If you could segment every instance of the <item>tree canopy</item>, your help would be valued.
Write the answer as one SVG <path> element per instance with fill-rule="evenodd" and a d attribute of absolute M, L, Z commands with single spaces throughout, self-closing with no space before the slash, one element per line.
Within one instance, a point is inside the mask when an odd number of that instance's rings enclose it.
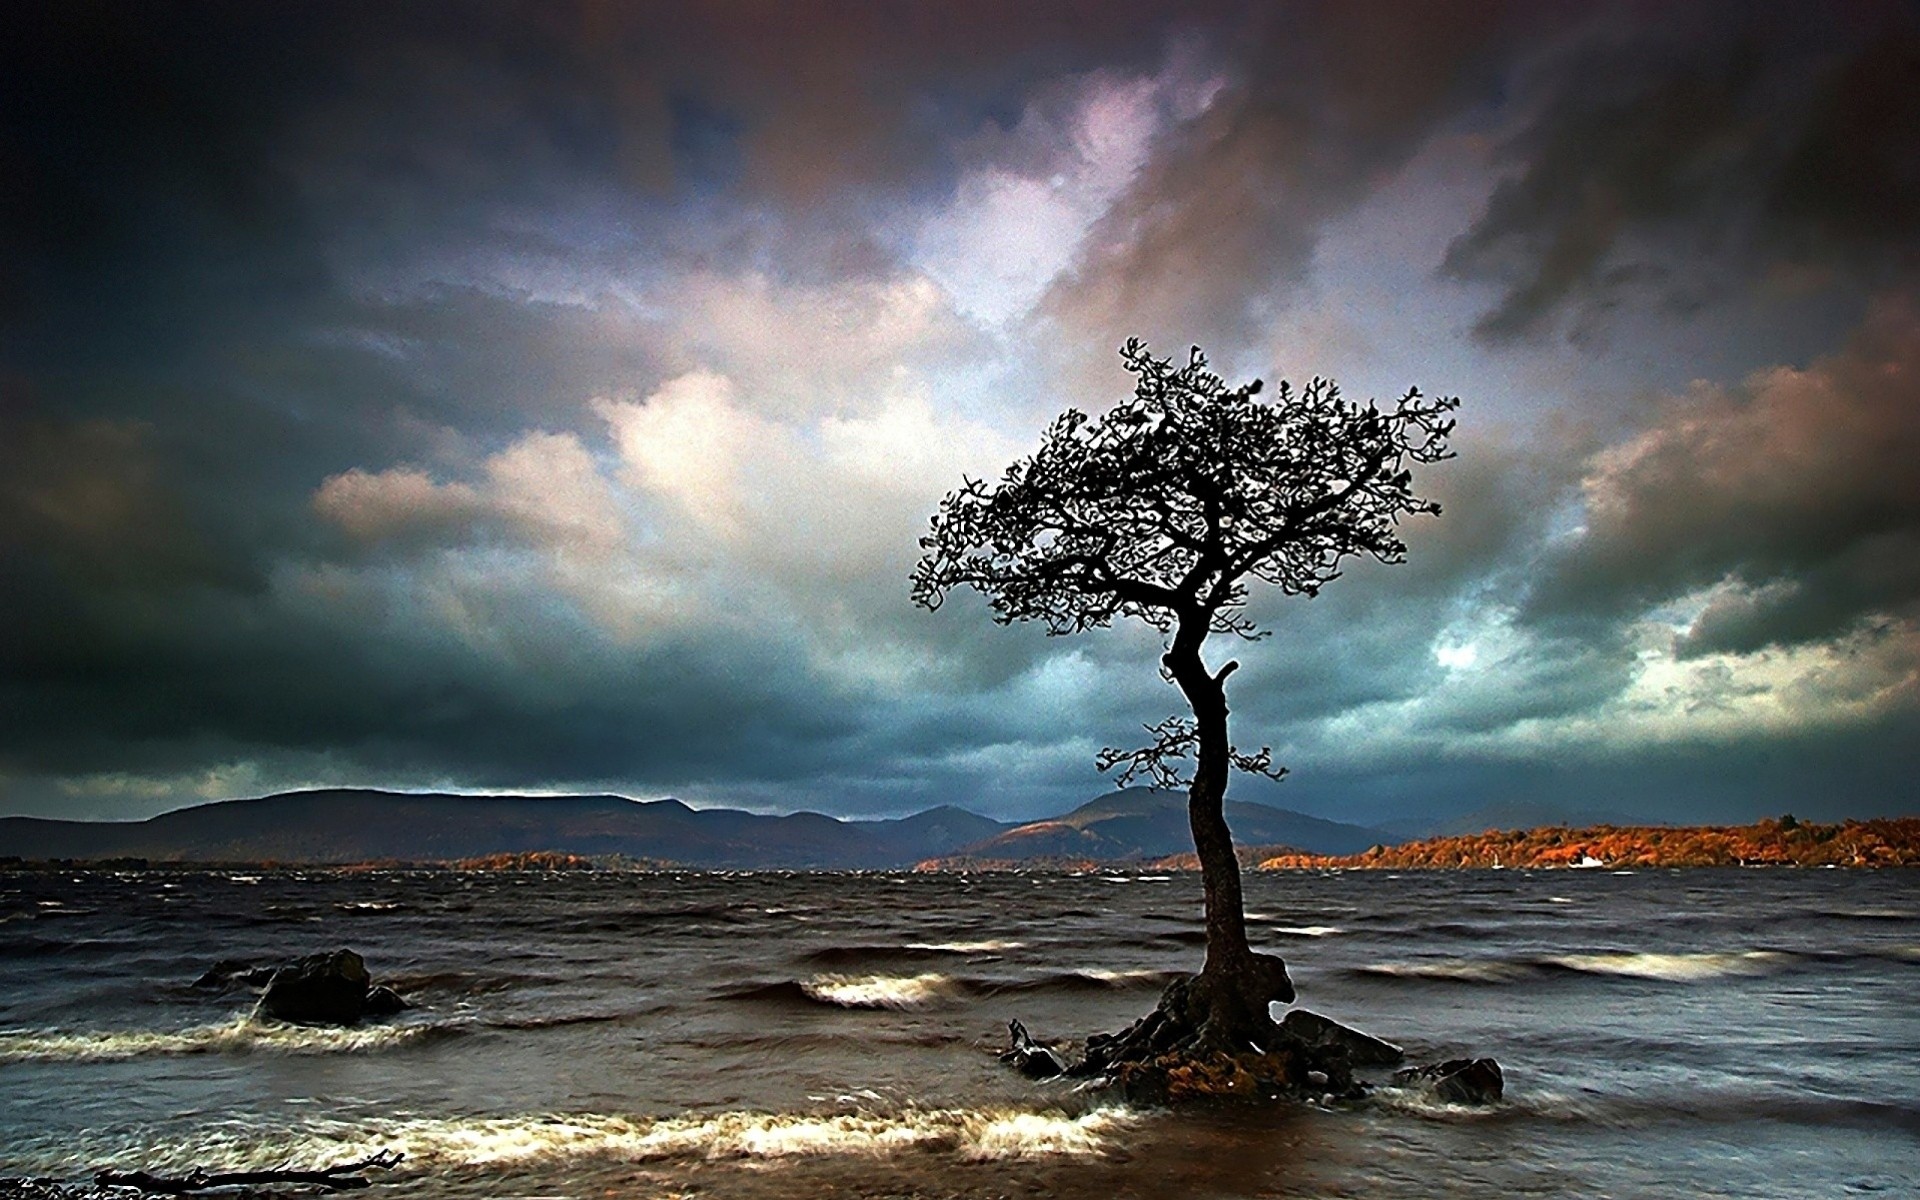
<path fill-rule="evenodd" d="M 1439 512 L 1438 504 L 1413 493 L 1411 465 L 1447 458 L 1453 398 L 1429 399 L 1412 389 L 1390 410 L 1346 401 L 1335 383 L 1316 377 L 1298 392 L 1283 382 L 1263 401 L 1261 381 L 1230 389 L 1195 346 L 1182 367 L 1156 357 L 1136 338 L 1120 352 L 1136 383 L 1134 394 L 1097 419 L 1071 407 L 1051 423 L 1036 454 L 1011 464 L 997 485 L 970 479 L 941 502 L 912 579 L 914 599 L 934 609 L 954 587 L 973 587 L 987 594 L 997 622 L 1040 620 L 1051 634 L 1075 633 L 1133 616 L 1165 632 L 1185 620 L 1202 620 L 1210 632 L 1258 633 L 1244 613 L 1249 578 L 1310 597 L 1338 575 L 1342 559 L 1364 554 L 1386 563 L 1402 561 L 1407 550 L 1397 527 L 1405 515 Z"/>
<path fill-rule="evenodd" d="M 1347 402 L 1333 382 L 1317 378 L 1298 391 L 1282 382 L 1266 400 L 1259 381 L 1230 389 L 1195 346 L 1180 367 L 1133 339 L 1120 352 L 1135 381 L 1134 393 L 1098 418 L 1071 408 L 1052 421 L 1034 455 L 1014 462 L 996 485 L 969 478 L 938 505 L 912 577 L 914 599 L 932 610 L 956 587 L 983 591 L 998 622 L 1039 621 L 1054 635 L 1080 633 L 1131 616 L 1167 635 L 1160 671 L 1182 691 L 1191 712 L 1148 727 L 1154 742 L 1143 750 L 1102 752 L 1101 769 L 1126 764 L 1122 780 L 1142 771 L 1161 784 L 1188 782 L 1188 813 L 1205 892 L 1207 958 L 1200 975 L 1170 985 L 1155 1013 L 1088 1053 L 1091 1068 L 1160 1061 L 1169 1050 L 1194 1056 L 1280 1047 L 1287 1040 L 1268 1007 L 1295 999 L 1283 959 L 1254 951 L 1247 938 L 1239 868 L 1223 807 L 1229 767 L 1277 775 L 1268 750 L 1242 755 L 1229 742 L 1225 684 L 1238 662 L 1211 669 L 1201 654 L 1209 635 L 1262 636 L 1245 610 L 1252 581 L 1311 597 L 1339 575 L 1343 561 L 1362 554 L 1388 564 L 1404 560 L 1403 517 L 1439 512 L 1438 504 L 1413 492 L 1413 466 L 1447 458 L 1455 399 L 1430 399 L 1411 389 L 1391 408 Z M 1171 763 L 1189 757 L 1195 764 L 1188 780 Z"/>

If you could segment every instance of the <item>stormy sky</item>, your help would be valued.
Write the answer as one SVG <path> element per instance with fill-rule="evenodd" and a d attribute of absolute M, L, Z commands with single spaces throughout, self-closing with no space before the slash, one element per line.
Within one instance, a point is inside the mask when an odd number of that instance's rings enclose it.
<path fill-rule="evenodd" d="M 892 815 L 951 801 L 1000 818 L 1052 813 L 1106 789 L 1092 758 L 1177 708 L 1144 627 L 1064 639 L 993 623 L 976 595 L 927 614 L 907 597 L 917 540 L 942 493 L 1029 451 L 1055 412 L 1111 404 L 1129 388 L 1115 348 L 1132 334 L 1173 355 L 1197 343 L 1229 379 L 1335 377 L 1350 396 L 1459 395 L 1458 458 L 1420 477 L 1446 514 L 1410 524 L 1405 566 L 1356 566 L 1317 599 L 1255 600 L 1270 639 L 1235 650 L 1235 739 L 1273 747 L 1292 779 L 1236 782 L 1236 795 L 1351 820 L 1383 821 L 1522 802 L 1666 821 L 1915 812 L 1920 726 L 1920 11 L 1910 4 L 626 3 L 125 3 L 28 0 L 0 12 L 0 812 L 106 819 L 300 786 L 604 791 L 776 810 Z"/>

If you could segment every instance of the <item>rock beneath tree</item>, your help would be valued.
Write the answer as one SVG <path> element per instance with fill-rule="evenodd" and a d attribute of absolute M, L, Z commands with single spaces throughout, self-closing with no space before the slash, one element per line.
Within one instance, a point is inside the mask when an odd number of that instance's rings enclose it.
<path fill-rule="evenodd" d="M 1488 1058 L 1460 1059 L 1396 1072 L 1392 1081 L 1401 1086 L 1424 1088 L 1443 1101 L 1465 1105 L 1490 1105 L 1501 1101 L 1504 1083 L 1502 1071 L 1495 1060 Z"/>
<path fill-rule="evenodd" d="M 1286 1014 L 1280 1024 L 1282 1029 L 1311 1051 L 1343 1050 L 1347 1063 L 1356 1067 L 1397 1065 L 1405 1057 L 1400 1047 L 1338 1023 L 1324 1016 L 1302 1009 L 1294 1009 Z"/>
<path fill-rule="evenodd" d="M 345 1025 L 356 1023 L 366 1013 L 371 981 L 361 957 L 349 949 L 306 956 L 275 970 L 257 1007 L 258 1015 L 298 1024 Z"/>

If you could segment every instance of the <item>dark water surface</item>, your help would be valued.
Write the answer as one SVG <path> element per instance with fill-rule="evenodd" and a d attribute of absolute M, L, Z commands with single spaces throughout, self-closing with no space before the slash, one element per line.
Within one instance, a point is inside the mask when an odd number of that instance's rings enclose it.
<path fill-rule="evenodd" d="M 0 873 L 0 1173 L 82 1177 L 103 1166 L 168 1170 L 326 1164 L 392 1147 L 407 1156 L 375 1194 L 401 1196 L 730 1196 L 1407 1197 L 1446 1196 L 1787 1197 L 1920 1194 L 1920 872 L 1775 871 L 1258 874 L 1246 882 L 1255 941 L 1289 959 L 1303 1005 L 1404 1044 L 1416 1060 L 1491 1053 L 1507 1070 L 1508 1102 L 1492 1110 L 1451 1109 L 1387 1090 L 1360 1108 L 1198 1116 L 1132 1111 L 1060 1084 L 1030 1084 L 993 1063 L 1010 1016 L 1049 1039 L 1117 1028 L 1150 1009 L 1167 973 L 1197 966 L 1199 883 L 1193 875 L 992 876 L 781 874 L 600 875 Z M 346 944 L 420 1006 L 389 1023 L 325 1031 L 250 1021 L 251 994 L 198 992 L 188 984 L 218 958 L 278 959 Z"/>

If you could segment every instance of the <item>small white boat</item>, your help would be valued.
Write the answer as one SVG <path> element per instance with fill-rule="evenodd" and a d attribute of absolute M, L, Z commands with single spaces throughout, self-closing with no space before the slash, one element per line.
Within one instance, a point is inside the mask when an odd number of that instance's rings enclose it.
<path fill-rule="evenodd" d="M 1584 855 L 1579 861 L 1569 865 L 1574 869 L 1587 869 L 1600 868 L 1606 865 L 1603 861 L 1590 855 Z"/>

